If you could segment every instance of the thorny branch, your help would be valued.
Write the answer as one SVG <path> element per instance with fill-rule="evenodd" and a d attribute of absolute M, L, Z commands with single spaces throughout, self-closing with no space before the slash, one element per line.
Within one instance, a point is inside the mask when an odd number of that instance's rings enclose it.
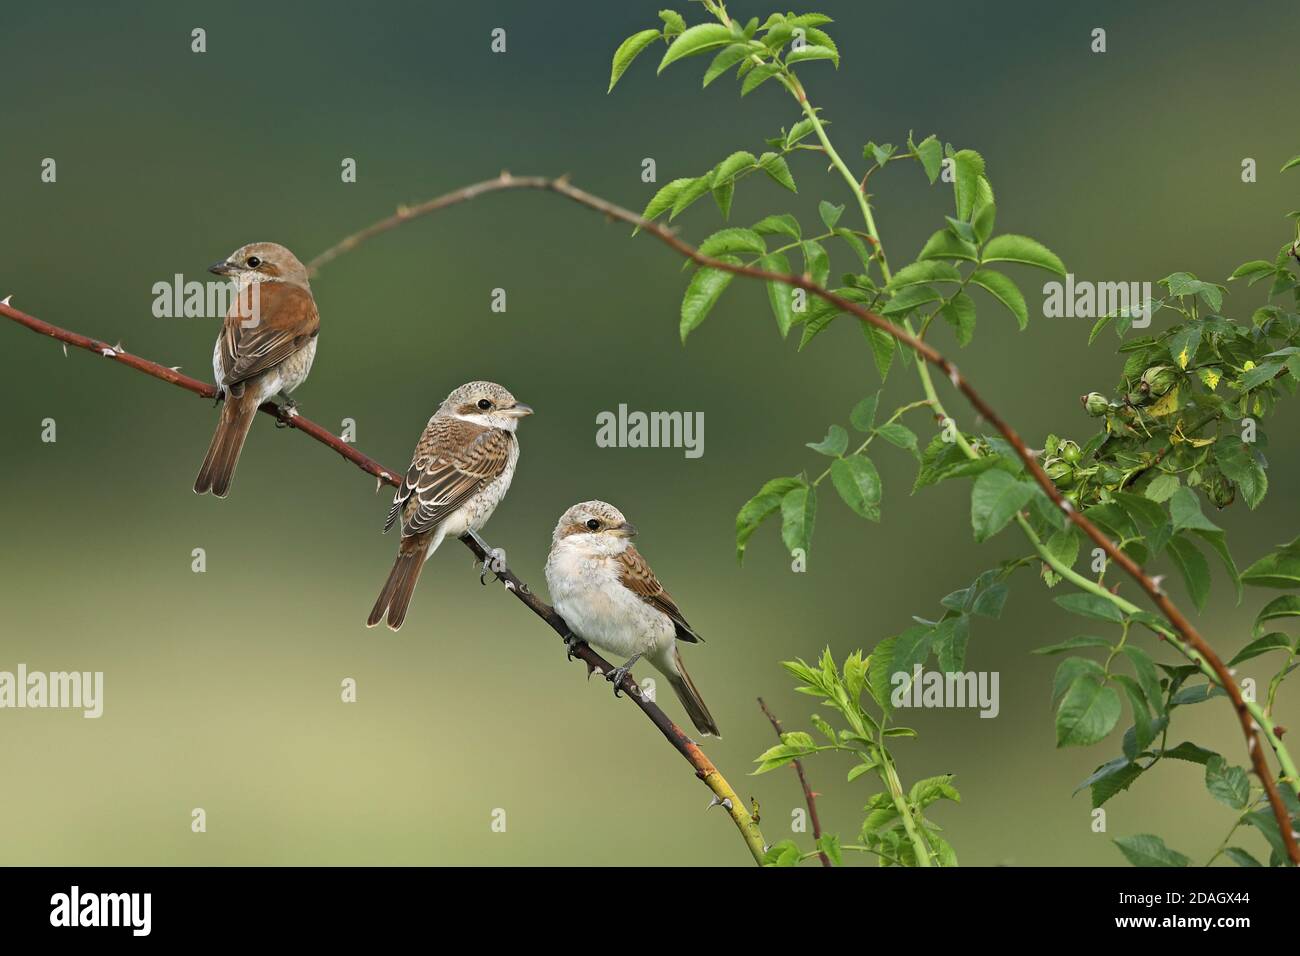
<path fill-rule="evenodd" d="M 552 192 L 650 234 L 700 266 L 800 288 L 882 330 L 943 373 L 982 418 L 1011 445 L 1033 479 L 1064 515 L 1129 575 L 1150 598 L 1172 626 L 1172 632 L 1158 631 L 1194 661 L 1206 665 L 1230 698 L 1241 725 L 1252 767 L 1263 785 L 1291 863 L 1300 865 L 1300 853 L 1288 814 L 1260 744 L 1259 729 L 1227 667 L 1206 640 L 1153 579 L 1094 524 L 1066 501 L 1018 434 L 989 405 L 952 362 L 927 343 L 861 305 L 845 299 L 802 275 L 777 273 L 704 255 L 668 228 L 571 185 L 566 177 L 517 177 L 505 173 L 396 212 L 326 250 L 307 264 L 313 275 L 322 266 L 369 239 L 409 221 L 490 192 L 518 189 Z M 750 815 L 707 757 L 652 703 L 643 699 L 628 677 L 625 687 L 638 705 L 692 765 L 731 814 L 756 859 L 761 857 L 763 841 Z M 60 329 L 0 302 L 0 313 L 38 332 L 116 360 L 206 397 L 214 396 L 214 388 L 165 367 L 128 355 L 110 345 Z M 272 405 L 262 409 L 319 440 L 382 481 L 396 483 L 394 476 L 320 427 L 297 416 L 290 418 Z M 511 591 L 561 634 L 564 625 L 549 607 L 534 597 L 511 575 L 499 575 Z M 587 647 L 582 659 L 605 672 L 611 666 Z"/>
<path fill-rule="evenodd" d="M 796 772 L 805 797 L 814 838 L 819 845 L 822 833 L 816 806 L 816 795 L 808 783 L 801 759 L 795 758 L 792 765 Z M 756 699 L 761 709 L 773 727 L 779 741 L 784 733 L 782 724 L 769 708 L 761 696 Z M 824 851 L 819 849 L 817 854 L 824 867 L 831 867 L 832 863 Z"/>
<path fill-rule="evenodd" d="M 677 236 L 673 230 L 571 185 L 566 177 L 516 177 L 504 171 L 498 177 L 465 187 L 415 206 L 401 208 L 398 212 L 343 240 L 308 264 L 313 270 L 372 237 L 413 219 L 491 192 L 512 189 L 529 189 L 553 192 L 648 233 L 701 266 L 766 281 L 774 281 L 803 289 L 885 332 L 942 372 L 954 387 L 961 392 L 982 419 L 1004 437 L 1049 499 L 1139 585 L 1160 610 L 1176 633 L 1166 633 L 1192 661 L 1205 663 L 1229 696 L 1241 725 L 1252 767 L 1264 787 L 1291 863 L 1300 866 L 1300 849 L 1274 776 L 1263 754 L 1258 727 L 1232 675 L 1220 657 L 1153 578 L 1115 544 L 1103 531 L 1066 501 L 1017 432 L 999 416 L 952 362 L 932 346 L 858 303 L 849 301 L 802 275 L 778 273 L 748 265 L 732 263 L 705 255 Z"/>
<path fill-rule="evenodd" d="M 652 701 L 644 696 L 630 673 L 619 686 L 694 769 L 696 774 L 714 794 L 712 806 L 721 805 L 729 812 L 756 863 L 761 861 L 767 845 L 749 810 L 705 753 Z M 216 398 L 215 387 L 167 367 L 124 351 L 121 345 L 113 345 L 55 326 L 14 308 L 6 299 L 0 303 L 0 313 L 34 331 L 73 346 L 90 351 L 205 398 Z M 260 410 L 322 443 L 383 484 L 399 487 L 402 473 L 388 470 L 315 422 L 268 402 Z M 498 580 L 520 601 L 563 638 L 570 631 L 555 610 L 530 591 L 528 586 L 470 538 L 460 539 Z M 614 667 L 586 643 L 575 644 L 571 654 L 586 663 L 589 673 L 608 674 Z"/>

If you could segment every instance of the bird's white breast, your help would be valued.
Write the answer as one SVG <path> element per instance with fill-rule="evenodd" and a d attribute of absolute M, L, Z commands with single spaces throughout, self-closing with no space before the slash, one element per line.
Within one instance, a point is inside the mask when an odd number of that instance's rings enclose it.
<path fill-rule="evenodd" d="M 545 568 L 547 583 L 555 608 L 576 635 L 596 647 L 627 658 L 637 654 L 655 654 L 673 642 L 674 628 L 667 616 L 652 607 L 623 585 L 619 577 L 619 564 L 611 556 L 588 553 L 561 540 L 553 547 Z"/>

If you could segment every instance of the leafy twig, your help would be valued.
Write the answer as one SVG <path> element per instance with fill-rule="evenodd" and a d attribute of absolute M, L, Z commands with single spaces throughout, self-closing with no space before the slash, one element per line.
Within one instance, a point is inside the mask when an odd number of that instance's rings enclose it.
<path fill-rule="evenodd" d="M 820 822 L 816 807 L 816 795 L 808 783 L 801 760 L 795 759 L 792 764 L 796 772 L 805 797 L 814 837 L 819 846 L 822 834 Z M 772 725 L 779 740 L 783 733 L 783 728 L 779 720 L 770 710 L 763 699 L 759 697 L 757 701 L 761 709 Z M 824 867 L 831 867 L 832 863 L 824 851 L 818 849 L 817 855 Z"/>

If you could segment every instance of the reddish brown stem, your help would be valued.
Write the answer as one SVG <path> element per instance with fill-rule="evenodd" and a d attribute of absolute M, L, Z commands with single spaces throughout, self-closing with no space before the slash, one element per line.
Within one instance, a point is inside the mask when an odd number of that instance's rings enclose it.
<path fill-rule="evenodd" d="M 831 867 L 832 863 L 824 851 L 820 850 L 820 843 L 822 832 L 816 805 L 816 795 L 812 790 L 807 780 L 802 761 L 797 758 L 793 762 L 793 766 L 797 774 L 805 799 L 809 813 L 809 817 L 815 839 L 819 845 L 818 856 L 824 867 Z M 757 701 L 761 709 L 772 725 L 779 741 L 784 731 L 781 723 L 760 696 Z"/>

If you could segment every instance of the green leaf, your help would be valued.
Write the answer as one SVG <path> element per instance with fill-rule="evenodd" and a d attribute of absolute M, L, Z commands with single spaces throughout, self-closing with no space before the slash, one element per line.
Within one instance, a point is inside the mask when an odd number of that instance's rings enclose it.
<path fill-rule="evenodd" d="M 689 206 L 712 189 L 712 178 L 711 174 L 687 181 L 677 193 L 673 201 L 672 207 L 669 218 L 674 219 Z"/>
<path fill-rule="evenodd" d="M 1245 808 L 1249 800 L 1250 788 L 1246 772 L 1242 768 L 1228 765 L 1221 756 L 1214 756 L 1207 762 L 1205 773 L 1205 785 L 1211 796 L 1232 809 L 1241 810 Z"/>
<path fill-rule="evenodd" d="M 956 283 L 961 281 L 961 273 L 953 266 L 943 260 L 928 260 L 922 259 L 907 265 L 895 272 L 886 287 L 891 291 L 922 283 L 946 281 Z"/>
<path fill-rule="evenodd" d="M 784 839 L 768 848 L 764 854 L 761 864 L 766 867 L 794 867 L 798 865 L 802 856 L 802 852 L 797 844 L 791 839 Z"/>
<path fill-rule="evenodd" d="M 826 856 L 834 866 L 843 866 L 843 858 L 841 850 L 839 837 L 834 834 L 824 833 L 817 841 L 817 849 Z"/>
<path fill-rule="evenodd" d="M 1149 655 L 1143 649 L 1131 644 L 1126 644 L 1123 649 L 1123 653 L 1128 657 L 1134 668 L 1137 675 L 1139 684 L 1145 696 L 1157 714 L 1164 713 L 1163 692 L 1155 666 Z"/>
<path fill-rule="evenodd" d="M 1224 437 L 1215 443 L 1215 459 L 1224 475 L 1238 486 L 1250 510 L 1255 509 L 1268 491 L 1267 475 L 1246 443 L 1238 441 L 1231 437 Z"/>
<path fill-rule="evenodd" d="M 670 64 L 688 56 L 696 55 L 714 47 L 730 44 L 736 40 L 736 36 L 728 27 L 715 23 L 704 23 L 689 28 L 671 42 L 660 63 L 657 72 L 661 73 Z"/>
<path fill-rule="evenodd" d="M 766 153 L 759 159 L 759 164 L 768 175 L 776 182 L 792 192 L 798 191 L 785 158 L 775 153 Z"/>
<path fill-rule="evenodd" d="M 819 203 L 819 214 L 827 229 L 833 231 L 844 211 L 845 205 L 834 205 L 824 200 Z"/>
<path fill-rule="evenodd" d="M 715 57 L 703 77 L 703 88 L 707 86 L 733 66 L 746 58 L 751 51 L 747 43 L 736 43 L 722 49 Z"/>
<path fill-rule="evenodd" d="M 1263 630 L 1262 625 L 1267 621 L 1300 616 L 1300 596 L 1294 595 L 1283 595 L 1271 601 L 1261 610 L 1254 623 L 1253 633 L 1258 636 Z"/>
<path fill-rule="evenodd" d="M 1114 841 L 1124 855 L 1132 865 L 1140 867 L 1187 867 L 1190 862 L 1188 857 L 1167 847 L 1159 836 L 1148 834 L 1141 834 L 1132 836 L 1118 838 Z"/>
<path fill-rule="evenodd" d="M 1249 566 L 1241 575 L 1242 582 L 1255 586 L 1289 589 L 1300 587 L 1300 554 L 1292 553 L 1284 550 L 1267 555 Z"/>
<path fill-rule="evenodd" d="M 1053 655 L 1081 648 L 1092 647 L 1111 647 L 1110 642 L 1100 637 L 1088 636 L 1078 636 L 1062 642 L 1034 649 L 1032 653 L 1039 655 Z"/>
<path fill-rule="evenodd" d="M 797 549 L 808 550 L 815 522 L 817 501 L 815 489 L 801 482 L 801 486 L 792 489 L 785 494 L 781 502 L 782 524 L 782 535 L 787 551 L 793 552 Z"/>
<path fill-rule="evenodd" d="M 850 414 L 850 423 L 857 430 L 864 433 L 872 432 L 880 392 L 867 397 L 857 403 Z"/>
<path fill-rule="evenodd" d="M 1217 754 L 1213 751 L 1201 747 L 1189 741 L 1185 741 L 1175 747 L 1164 750 L 1162 756 L 1204 765 Z"/>
<path fill-rule="evenodd" d="M 845 429 L 841 426 L 834 424 L 829 427 L 826 437 L 822 441 L 815 443 L 807 443 L 807 447 L 821 454 L 833 457 L 841 456 L 848 446 L 848 435 Z"/>
<path fill-rule="evenodd" d="M 1161 473 L 1149 483 L 1144 493 L 1147 498 L 1156 502 L 1161 503 L 1170 499 L 1180 486 L 1180 480 L 1177 475 Z"/>
<path fill-rule="evenodd" d="M 727 180 L 711 188 L 712 195 L 725 221 L 729 216 L 735 189 L 735 180 Z"/>
<path fill-rule="evenodd" d="M 1001 261 L 1015 262 L 1034 266 L 1064 276 L 1065 269 L 1060 259 L 1042 244 L 1031 238 L 1022 235 L 1004 234 L 990 240 L 983 250 L 982 262 Z"/>
<path fill-rule="evenodd" d="M 860 454 L 835 460 L 831 466 L 831 477 L 835 488 L 848 506 L 861 517 L 874 521 L 880 521 L 880 503 L 882 495 L 882 486 L 877 470 L 869 458 Z"/>
<path fill-rule="evenodd" d="M 878 643 L 872 651 L 868 660 L 867 687 L 878 707 L 887 715 L 892 711 L 891 694 L 891 682 L 895 647 L 898 641 L 898 637 L 890 637 Z"/>
<path fill-rule="evenodd" d="M 1033 494 L 1034 486 L 1000 470 L 989 470 L 980 475 L 973 486 L 971 498 L 971 517 L 976 541 L 981 542 L 991 537 L 1007 525 L 1028 502 Z"/>
<path fill-rule="evenodd" d="M 831 60 L 838 61 L 838 55 L 836 51 L 829 47 L 817 45 L 806 45 L 802 50 L 791 50 L 785 57 L 786 65 L 792 65 L 799 62 L 813 60 Z"/>
<path fill-rule="evenodd" d="M 1019 289 L 1011 279 L 1002 274 L 990 269 L 979 269 L 971 274 L 969 281 L 983 288 L 991 294 L 1009 310 L 1016 319 L 1021 330 L 1026 329 L 1028 322 L 1028 313 L 1025 301 Z"/>
<path fill-rule="evenodd" d="M 1195 529 L 1207 531 L 1216 531 L 1221 530 L 1202 514 L 1200 503 L 1195 493 L 1190 488 L 1180 487 L 1170 499 L 1170 509 L 1173 521 L 1173 530 L 1177 532 L 1187 529 Z"/>
<path fill-rule="evenodd" d="M 801 231 L 797 219 L 790 214 L 769 215 L 754 225 L 753 230 L 761 235 L 784 234 L 798 241 L 801 237 Z"/>
<path fill-rule="evenodd" d="M 1183 535 L 1177 535 L 1168 542 L 1168 550 L 1182 576 L 1198 612 L 1203 610 L 1210 590 L 1210 570 L 1206 557 Z"/>
<path fill-rule="evenodd" d="M 919 143 L 913 145 L 909 134 L 909 146 L 920 162 L 931 185 L 937 180 L 942 168 L 942 146 L 934 135 L 930 135 Z"/>
<path fill-rule="evenodd" d="M 738 562 L 743 563 L 744 553 L 749 539 L 763 521 L 780 510 L 783 497 L 789 491 L 804 484 L 802 478 L 791 477 L 772 479 L 763 485 L 759 492 L 742 506 L 736 517 L 736 541 Z"/>
<path fill-rule="evenodd" d="M 765 283 L 770 304 L 782 338 L 786 337 L 795 320 L 793 306 L 792 287 L 782 282 L 770 280 Z M 758 266 L 766 271 L 787 274 L 791 272 L 790 263 L 784 253 L 773 253 L 758 259 Z"/>
<path fill-rule="evenodd" d="M 911 786 L 908 796 L 908 801 L 913 805 L 923 809 L 936 801 L 943 799 L 959 803 L 961 800 L 959 792 L 951 784 L 954 775 L 950 773 L 919 780 Z"/>
<path fill-rule="evenodd" d="M 1243 662 L 1274 650 L 1290 650 L 1290 638 L 1282 632 L 1271 632 L 1250 642 L 1229 661 L 1227 666 L 1232 667 Z M 1295 604 L 1294 615 L 1300 615 L 1300 601 Z M 1256 624 L 1256 632 L 1260 630 L 1258 618 Z M 1285 599 L 1295 601 L 1293 597 L 1287 595 Z"/>
<path fill-rule="evenodd" d="M 1300 155 L 1297 155 L 1286 162 L 1278 172 L 1283 172 L 1300 165 Z"/>
<path fill-rule="evenodd" d="M 1075 794 L 1086 788 L 1091 788 L 1091 806 L 1096 810 L 1117 794 L 1127 789 L 1140 776 L 1145 768 L 1121 755 L 1098 768 L 1074 790 Z"/>
<path fill-rule="evenodd" d="M 610 80 L 607 92 L 611 92 L 617 82 L 635 58 L 651 44 L 661 36 L 660 31 L 652 29 L 647 29 L 631 35 L 620 44 L 613 57 Z"/>
<path fill-rule="evenodd" d="M 1086 617 L 1118 624 L 1123 622 L 1123 614 L 1114 603 L 1097 595 L 1084 592 L 1076 592 L 1054 598 L 1055 603 L 1071 613 Z"/>
<path fill-rule="evenodd" d="M 815 240 L 806 240 L 801 243 L 801 249 L 805 262 L 805 270 L 818 285 L 826 285 L 829 273 L 829 257 L 824 247 Z M 823 307 L 832 309 L 836 308 L 828 302 Z"/>
<path fill-rule="evenodd" d="M 741 150 L 733 153 L 720 162 L 715 168 L 712 181 L 716 184 L 735 177 L 739 172 L 757 165 L 757 160 L 751 152 Z"/>
<path fill-rule="evenodd" d="M 983 244 L 989 239 L 994 227 L 996 215 L 996 205 L 991 201 L 977 207 L 971 224 L 976 239 L 979 244 Z"/>
<path fill-rule="evenodd" d="M 702 267 L 693 276 L 685 292 L 681 308 L 680 334 L 683 344 L 689 334 L 703 322 L 733 278 L 735 274 L 714 268 Z M 720 256 L 719 260 L 739 265 L 739 260 L 730 256 Z"/>
<path fill-rule="evenodd" d="M 755 67 L 746 74 L 741 87 L 741 97 L 746 96 L 756 88 L 781 72 L 780 66 L 775 64 L 764 64 Z"/>
<path fill-rule="evenodd" d="M 1262 867 L 1262 864 L 1249 853 L 1243 849 L 1236 847 L 1228 847 L 1223 850 L 1224 855 L 1227 856 L 1240 867 Z"/>
<path fill-rule="evenodd" d="M 973 150 L 963 149 L 953 154 L 954 183 L 958 218 L 963 221 L 969 222 L 978 200 L 984 191 L 980 186 L 982 180 L 987 187 L 987 182 L 984 178 L 985 164 L 980 154 Z M 991 199 L 991 191 L 987 197 Z"/>
<path fill-rule="evenodd" d="M 869 343 L 875 364 L 883 382 L 887 377 L 895 356 L 898 352 L 895 339 L 883 330 L 869 323 L 859 322 L 859 326 Z"/>
<path fill-rule="evenodd" d="M 972 261 L 978 261 L 978 251 L 975 245 L 954 235 L 950 230 L 942 229 L 933 234 L 926 243 L 918 257 L 922 260 L 939 259 L 956 259 Z"/>
<path fill-rule="evenodd" d="M 714 257 L 724 253 L 741 252 L 753 253 L 761 255 L 766 252 L 766 246 L 762 237 L 753 230 L 737 227 L 728 227 L 715 232 L 700 243 L 698 250 L 703 255 Z"/>
<path fill-rule="evenodd" d="M 940 314 L 949 325 L 953 327 L 959 346 L 965 347 L 972 340 L 976 318 L 976 308 L 972 299 L 964 292 L 959 292 L 941 307 Z"/>
<path fill-rule="evenodd" d="M 668 183 L 659 189 L 646 206 L 642 213 L 642 218 L 652 220 L 663 212 L 672 208 L 678 195 L 687 185 L 696 182 L 694 178 L 679 178 Z"/>
<path fill-rule="evenodd" d="M 1245 263 L 1235 269 L 1229 277 L 1229 281 L 1237 279 L 1266 273 L 1271 274 L 1276 271 L 1276 267 L 1273 263 L 1263 260 L 1253 260 Z"/>
<path fill-rule="evenodd" d="M 895 446 L 910 451 L 919 461 L 920 455 L 917 436 L 911 429 L 897 422 L 882 424 L 875 431 L 879 436 Z"/>
<path fill-rule="evenodd" d="M 1121 713 L 1121 703 L 1118 695 L 1113 688 L 1104 685 L 1093 675 L 1083 675 L 1073 682 L 1062 698 L 1056 717 L 1057 747 L 1091 745 L 1103 739 L 1113 728 Z"/>
<path fill-rule="evenodd" d="M 658 15 L 665 25 L 665 32 L 671 35 L 682 34 L 686 29 L 686 24 L 684 19 L 681 15 L 674 11 L 669 9 L 659 10 Z"/>
<path fill-rule="evenodd" d="M 970 633 L 970 618 L 963 614 L 958 616 L 947 618 L 939 623 L 934 630 L 934 648 L 940 668 L 944 673 L 957 673 L 965 671 L 965 659 Z"/>

